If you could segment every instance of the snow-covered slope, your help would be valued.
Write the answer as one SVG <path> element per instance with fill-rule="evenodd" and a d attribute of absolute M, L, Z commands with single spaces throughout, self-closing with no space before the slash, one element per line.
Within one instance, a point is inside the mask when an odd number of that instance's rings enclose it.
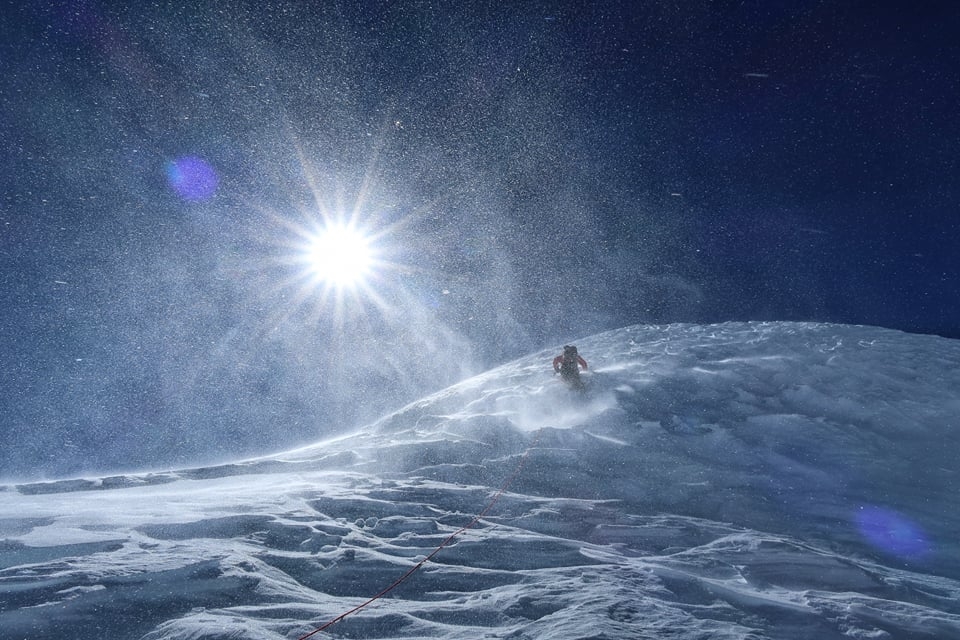
<path fill-rule="evenodd" d="M 552 350 L 528 356 L 412 404 L 357 433 L 292 452 L 210 468 L 2 487 L 0 491 L 0 637 L 165 640 L 299 638 L 386 588 L 489 506 L 506 481 L 509 487 L 477 525 L 462 533 L 389 594 L 312 638 L 567 638 L 585 640 L 636 638 L 960 638 L 960 465 L 957 461 L 960 375 L 960 342 L 872 328 L 813 324 L 755 323 L 705 326 L 630 327 L 581 340 L 577 345 L 591 365 L 586 393 L 571 392 L 551 374 Z"/>

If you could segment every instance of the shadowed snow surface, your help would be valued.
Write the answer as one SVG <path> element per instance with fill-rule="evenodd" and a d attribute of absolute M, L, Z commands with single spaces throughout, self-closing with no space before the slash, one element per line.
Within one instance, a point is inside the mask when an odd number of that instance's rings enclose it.
<path fill-rule="evenodd" d="M 577 345 L 591 365 L 586 392 L 569 391 L 551 372 L 552 349 L 508 364 L 416 402 L 354 434 L 282 454 L 208 468 L 0 487 L 0 638 L 38 638 L 178 640 L 299 638 L 387 587 L 485 508 L 505 481 L 520 470 L 493 509 L 391 593 L 314 638 L 735 639 L 960 638 L 960 465 L 957 461 L 960 373 L 960 342 L 866 327 L 781 323 L 634 326 L 584 339 Z"/>

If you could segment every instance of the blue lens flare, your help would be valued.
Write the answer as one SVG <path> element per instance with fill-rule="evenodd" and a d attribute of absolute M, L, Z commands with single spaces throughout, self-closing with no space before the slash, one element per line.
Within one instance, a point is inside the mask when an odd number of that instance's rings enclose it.
<path fill-rule="evenodd" d="M 215 194 L 219 183 L 219 178 L 216 171 L 208 162 L 196 156 L 185 156 L 167 163 L 166 168 L 168 183 L 175 193 L 183 199 L 191 202 L 207 200 Z"/>
<path fill-rule="evenodd" d="M 925 533 L 919 525 L 894 510 L 881 507 L 865 505 L 859 508 L 854 516 L 860 534 L 875 548 L 903 559 L 920 559 L 930 552 L 930 545 Z"/>

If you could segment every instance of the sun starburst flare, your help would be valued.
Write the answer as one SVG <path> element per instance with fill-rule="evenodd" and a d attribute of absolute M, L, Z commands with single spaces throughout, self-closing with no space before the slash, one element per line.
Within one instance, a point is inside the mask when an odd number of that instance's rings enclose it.
<path fill-rule="evenodd" d="M 307 153 L 296 144 L 292 144 L 301 165 L 307 193 L 291 195 L 291 202 L 286 207 L 256 206 L 275 231 L 261 236 L 270 244 L 270 257 L 258 265 L 268 316 L 263 325 L 275 328 L 291 320 L 305 327 L 330 324 L 336 332 L 350 326 L 353 331 L 395 315 L 394 310 L 418 304 L 416 297 L 411 298 L 409 274 L 420 270 L 407 263 L 408 250 L 404 245 L 405 231 L 415 220 L 413 212 L 398 216 L 398 204 L 379 192 L 372 177 L 374 167 L 369 168 L 358 185 L 342 180 L 321 178 L 322 172 L 315 169 Z"/>
<path fill-rule="evenodd" d="M 317 314 L 328 315 L 337 325 L 341 325 L 351 316 L 371 308 L 386 309 L 386 304 L 377 289 L 391 265 L 384 257 L 380 237 L 355 223 L 324 216 L 324 220 L 296 229 L 297 238 L 288 257 L 294 268 L 290 284 L 295 284 L 297 292 L 292 301 L 295 307 L 307 306 Z"/>
<path fill-rule="evenodd" d="M 351 226 L 342 224 L 331 224 L 320 230 L 308 239 L 304 259 L 312 276 L 328 286 L 340 289 L 353 287 L 363 284 L 371 274 L 375 264 L 376 256 L 370 237 L 361 230 Z"/>

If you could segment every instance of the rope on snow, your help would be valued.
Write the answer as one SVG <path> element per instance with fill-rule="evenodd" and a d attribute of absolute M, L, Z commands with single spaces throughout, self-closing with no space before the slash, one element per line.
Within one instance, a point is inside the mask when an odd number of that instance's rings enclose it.
<path fill-rule="evenodd" d="M 364 602 L 330 620 L 321 626 L 306 634 L 299 637 L 298 640 L 305 640 L 331 627 L 351 615 L 360 611 L 391 592 L 410 577 L 458 536 L 473 527 L 488 514 L 520 473 L 531 451 L 539 440 L 543 429 L 539 429 L 533 441 L 524 452 L 516 467 L 492 498 L 485 508 L 466 525 L 454 532 L 436 547 L 432 552 L 409 569 L 391 584 Z"/>

